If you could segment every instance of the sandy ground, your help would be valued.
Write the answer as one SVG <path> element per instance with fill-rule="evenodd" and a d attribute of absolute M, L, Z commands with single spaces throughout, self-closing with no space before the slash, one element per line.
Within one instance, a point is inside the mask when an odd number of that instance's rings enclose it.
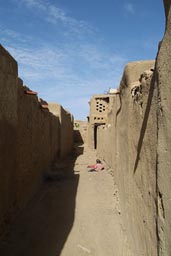
<path fill-rule="evenodd" d="M 65 175 L 58 176 L 57 179 L 46 181 L 42 188 L 36 196 L 18 217 L 11 229 L 7 237 L 6 236 L 0 245 L 0 256 L 7 256 L 82 256 L 86 255 L 99 256 L 126 256 L 123 251 L 125 243 L 124 234 L 121 223 L 121 214 L 118 207 L 118 201 L 116 188 L 114 186 L 113 178 L 107 169 L 99 172 L 88 172 L 87 165 L 95 163 L 96 156 L 94 151 L 87 148 L 85 144 L 77 148 L 78 158 L 76 154 L 69 159 L 67 163 L 58 166 Z"/>

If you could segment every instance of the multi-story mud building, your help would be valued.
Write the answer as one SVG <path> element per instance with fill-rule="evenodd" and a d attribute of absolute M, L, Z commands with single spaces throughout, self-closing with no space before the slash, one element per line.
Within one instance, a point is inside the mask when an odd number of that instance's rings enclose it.
<path fill-rule="evenodd" d="M 106 125 L 108 122 L 108 116 L 112 108 L 113 102 L 114 97 L 119 93 L 116 89 L 113 93 L 101 94 L 97 95 L 93 95 L 89 102 L 90 106 L 89 126 L 88 127 L 88 144 L 91 148 L 96 149 L 97 147 L 97 139 L 98 127 Z"/>

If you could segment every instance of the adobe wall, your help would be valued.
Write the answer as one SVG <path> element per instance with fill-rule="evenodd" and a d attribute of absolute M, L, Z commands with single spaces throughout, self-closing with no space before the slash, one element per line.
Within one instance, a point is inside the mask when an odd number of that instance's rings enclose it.
<path fill-rule="evenodd" d="M 22 79 L 18 78 L 17 63 L 4 48 L 0 45 L 0 132 L 1 136 L 0 143 L 0 235 L 3 233 L 8 225 L 15 217 L 19 210 L 23 208 L 39 188 L 42 183 L 44 173 L 47 169 L 55 161 L 61 157 L 65 157 L 71 152 L 73 139 L 73 122 L 70 114 L 64 110 L 61 106 L 56 104 L 60 110 L 60 115 L 55 115 L 49 111 L 49 106 L 45 101 L 38 99 L 37 95 L 31 95 L 24 93 L 30 89 L 23 85 Z"/>
<path fill-rule="evenodd" d="M 171 160 L 170 156 L 171 150 L 171 134 L 170 130 L 171 124 L 171 0 L 163 0 L 164 4 L 166 17 L 166 26 L 163 40 L 159 44 L 159 49 L 156 60 L 155 70 L 150 83 L 149 78 L 142 81 L 145 86 L 142 92 L 142 97 L 133 97 L 137 102 L 133 104 L 130 94 L 130 86 L 136 68 L 129 64 L 126 68 L 121 83 L 121 92 L 120 96 L 116 96 L 116 100 L 113 105 L 113 117 L 110 128 L 105 127 L 98 130 L 98 140 L 103 143 L 108 150 L 103 151 L 101 143 L 98 144 L 98 154 L 112 166 L 114 171 L 114 180 L 119 188 L 119 192 L 121 208 L 121 212 L 130 251 L 130 255 L 149 255 L 166 256 L 171 255 L 171 217 Z M 109 136 L 112 141 L 110 146 L 109 140 Z M 137 69 L 137 75 L 141 70 Z M 120 108 L 118 103 L 120 100 Z M 109 159 L 110 155 L 112 160 Z"/>
<path fill-rule="evenodd" d="M 87 141 L 87 135 L 88 123 L 87 121 L 75 120 L 74 123 L 74 142 L 77 143 L 85 143 L 86 145 Z"/>
<path fill-rule="evenodd" d="M 156 82 L 158 85 L 159 92 L 158 90 L 158 153 L 157 180 L 158 209 L 158 228 L 159 250 L 159 255 L 171 255 L 171 191 L 171 0 L 164 0 L 165 9 L 166 17 L 166 28 L 163 40 L 160 45 L 159 51 L 157 59 L 156 72 L 157 70 L 156 78 Z"/>
<path fill-rule="evenodd" d="M 99 95 L 93 95 L 89 103 L 90 105 L 90 113 L 88 127 L 88 131 L 87 142 L 89 147 L 93 149 L 95 149 L 97 146 L 97 142 L 96 137 L 97 137 L 96 133 L 97 133 L 98 126 L 100 126 L 107 123 L 109 118 L 108 116 L 109 114 L 112 110 L 113 103 L 113 99 L 115 94 L 101 94 Z"/>
<path fill-rule="evenodd" d="M 109 99 L 111 100 L 111 109 L 109 113 L 108 114 L 108 121 L 106 125 L 100 126 L 98 127 L 97 132 L 97 154 L 100 158 L 106 162 L 109 167 L 113 167 L 114 169 L 115 161 L 115 157 L 114 157 L 116 153 L 115 151 L 116 149 L 115 145 L 116 137 L 116 128 L 115 130 L 116 124 L 116 113 L 118 109 L 119 111 L 120 105 L 120 99 L 118 95 L 118 94 Z"/>
<path fill-rule="evenodd" d="M 105 161 L 113 170 L 114 182 L 117 186 L 119 191 L 119 212 L 122 216 L 123 226 L 127 239 L 123 249 L 123 255 L 147 255 L 166 256 L 171 255 L 171 238 L 170 234 L 171 228 L 171 171 L 171 160 L 170 156 L 171 150 L 171 134 L 170 130 L 171 124 L 171 0 L 164 0 L 166 19 L 166 27 L 163 40 L 159 44 L 159 51 L 157 55 L 154 71 L 152 73 L 150 69 L 153 63 L 148 61 L 129 63 L 125 68 L 120 85 L 120 95 L 116 95 L 113 104 L 112 110 L 108 115 L 108 121 L 106 125 L 97 128 L 97 151 L 98 157 Z"/>
<path fill-rule="evenodd" d="M 17 163 L 16 159 L 17 145 L 17 125 L 18 121 L 17 110 L 17 82 L 18 70 L 17 63 L 0 44 L 0 233 L 5 230 L 5 226 L 9 221 L 9 216 L 13 211 L 14 194 L 12 193 L 14 185 L 13 182 L 13 176 L 16 169 Z"/>
<path fill-rule="evenodd" d="M 59 141 L 59 128 L 60 130 L 59 118 L 54 116 L 46 109 L 41 108 L 41 102 L 39 102 L 36 95 L 29 95 L 25 94 L 26 87 L 21 83 L 23 82 L 18 78 L 18 97 L 17 112 L 18 116 L 17 133 L 17 166 L 16 171 L 14 175 L 15 183 L 16 187 L 14 191 L 17 193 L 16 203 L 22 207 L 37 190 L 42 181 L 42 172 L 46 170 L 50 164 L 54 161 L 55 158 L 59 157 L 59 150 L 60 146 Z"/>
<path fill-rule="evenodd" d="M 88 126 L 88 130 L 87 128 L 88 133 L 87 142 L 88 146 L 92 149 L 94 149 L 94 124 L 90 124 L 89 122 Z"/>
<path fill-rule="evenodd" d="M 53 115 L 58 117 L 60 126 L 59 127 L 59 136 L 60 146 L 60 150 L 59 155 L 60 153 L 60 158 L 64 158 L 72 151 L 74 138 L 73 131 L 74 120 L 73 116 L 60 105 L 59 105 L 52 103 L 48 103 L 48 106 L 51 113 L 53 113 Z"/>
<path fill-rule="evenodd" d="M 97 155 L 102 159 L 113 169 L 114 181 L 118 188 L 120 203 L 120 210 L 127 240 L 127 244 L 125 244 L 125 250 L 123 255 L 137 255 L 157 255 L 156 216 L 157 218 L 156 205 L 156 168 L 157 154 L 156 150 L 157 138 L 157 91 L 153 86 L 151 82 L 153 74 L 150 70 L 154 65 L 154 61 L 142 61 L 138 62 L 129 63 L 125 68 L 120 85 L 120 94 L 115 96 L 113 100 L 113 106 L 112 110 L 109 114 L 107 125 L 98 128 L 98 140 Z"/>

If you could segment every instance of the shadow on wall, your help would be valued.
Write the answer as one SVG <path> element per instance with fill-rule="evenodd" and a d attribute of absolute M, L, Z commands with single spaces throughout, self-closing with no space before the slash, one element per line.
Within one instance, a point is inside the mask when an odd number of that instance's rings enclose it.
<path fill-rule="evenodd" d="M 77 143 L 83 144 L 84 142 L 83 138 L 79 130 L 74 130 L 74 142 Z"/>
<path fill-rule="evenodd" d="M 149 93 L 146 106 L 144 117 L 141 129 L 138 143 L 137 152 L 134 168 L 134 174 L 135 174 L 137 169 L 141 153 L 142 145 L 143 147 L 143 142 L 147 126 L 149 116 L 152 102 L 155 86 L 155 74 L 153 74 L 149 90 Z"/>
<path fill-rule="evenodd" d="M 12 179 L 14 175 L 14 173 L 16 166 L 16 131 L 15 127 L 8 122 L 4 120 L 0 120 L 0 174 L 0 215 L 2 219 L 0 222 L 0 234 L 6 230 L 6 226 L 10 223 L 11 220 L 11 212 L 15 206 L 15 194 L 10 192 L 14 190 L 14 183 Z M 13 219 L 15 218 L 14 214 L 13 213 L 12 218 Z"/>
<path fill-rule="evenodd" d="M 8 236 L 1 242 L 0 249 L 0 255 L 7 256 L 16 256 L 20 255 L 29 256 L 59 256 L 62 250 L 73 225 L 75 213 L 75 201 L 79 179 L 79 174 L 74 174 L 74 166 L 77 157 L 83 153 L 84 148 L 78 145 L 72 155 L 59 167 L 65 175 L 53 180 L 46 180 L 44 185 L 39 193 L 18 218 L 12 228 Z"/>

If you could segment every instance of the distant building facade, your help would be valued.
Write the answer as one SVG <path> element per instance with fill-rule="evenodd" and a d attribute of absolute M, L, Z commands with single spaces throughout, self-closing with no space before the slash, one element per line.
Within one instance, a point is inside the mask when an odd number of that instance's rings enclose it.
<path fill-rule="evenodd" d="M 88 129 L 88 144 L 90 148 L 95 149 L 97 148 L 97 139 L 98 127 L 106 125 L 108 122 L 108 116 L 112 108 L 113 104 L 113 100 L 114 98 L 119 92 L 116 90 L 115 92 L 110 94 L 110 93 L 105 94 L 93 95 L 89 102 L 90 108 L 89 122 Z"/>

